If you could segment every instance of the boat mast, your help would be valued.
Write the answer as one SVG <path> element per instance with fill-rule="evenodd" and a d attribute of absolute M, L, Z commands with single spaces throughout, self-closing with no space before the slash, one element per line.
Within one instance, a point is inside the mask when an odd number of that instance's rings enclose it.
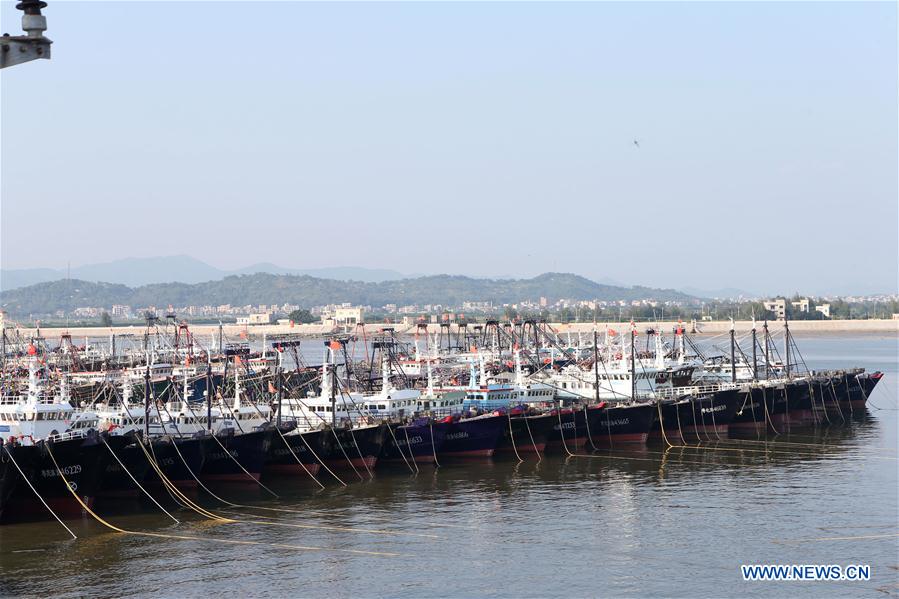
<path fill-rule="evenodd" d="M 788 379 L 791 377 L 790 354 L 790 336 L 789 329 L 788 318 L 785 311 L 784 321 L 785 343 L 785 359 L 786 375 Z"/>
<path fill-rule="evenodd" d="M 278 353 L 278 362 L 276 368 L 276 389 L 278 406 L 277 421 L 277 426 L 280 427 L 282 419 L 282 362 L 283 354 L 280 350 Z"/>
<path fill-rule="evenodd" d="M 752 334 L 753 356 L 753 381 L 758 381 L 757 370 L 757 341 L 756 324 L 755 319 L 753 314 L 752 329 Z"/>
<path fill-rule="evenodd" d="M 764 322 L 763 327 L 765 343 L 764 351 L 765 367 L 765 379 L 768 380 L 770 375 L 769 371 L 770 367 L 769 350 L 769 333 L 767 319 Z"/>
<path fill-rule="evenodd" d="M 331 373 L 330 382 L 330 392 L 332 420 L 332 427 L 336 427 L 336 389 L 337 385 L 336 374 L 336 365 L 330 365 L 329 363 L 328 368 Z"/>
<path fill-rule="evenodd" d="M 735 326 L 733 318 L 731 318 L 730 335 L 730 354 L 732 377 L 731 375 L 732 383 L 737 383 L 737 378 L 735 356 Z"/>
<path fill-rule="evenodd" d="M 600 392 L 599 387 L 599 375 L 598 364 L 599 360 L 598 355 L 598 335 L 596 330 L 594 328 L 593 335 L 593 343 L 594 365 L 594 375 L 595 397 L 597 404 L 599 403 Z"/>
<path fill-rule="evenodd" d="M 631 397 L 632 401 L 636 401 L 636 383 L 635 354 L 635 350 L 636 328 L 634 327 L 631 332 Z"/>
<path fill-rule="evenodd" d="M 209 360 L 207 361 L 206 378 L 206 401 L 207 423 L 207 429 L 210 433 L 212 430 L 212 396 L 213 390 L 211 364 L 211 356 L 209 356 Z"/>
<path fill-rule="evenodd" d="M 145 384 L 144 387 L 145 403 L 145 417 L 144 422 L 145 426 L 144 430 L 146 438 L 149 439 L 150 406 L 150 374 L 149 363 L 145 370 L 144 380 Z"/>

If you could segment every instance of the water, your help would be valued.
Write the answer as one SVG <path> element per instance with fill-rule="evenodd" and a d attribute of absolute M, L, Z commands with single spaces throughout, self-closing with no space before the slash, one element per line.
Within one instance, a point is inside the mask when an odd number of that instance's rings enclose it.
<path fill-rule="evenodd" d="M 183 540 L 114 533 L 89 520 L 69 522 L 79 539 L 71 542 L 58 524 L 44 523 L 0 527 L 0 596 L 195 596 L 225 593 L 231 596 L 635 596 L 881 596 L 899 593 L 897 502 L 897 339 L 889 336 L 817 336 L 797 339 L 810 368 L 827 368 L 856 364 L 887 373 L 871 398 L 872 408 L 850 426 L 796 431 L 769 444 L 746 443 L 740 452 L 732 444 L 716 449 L 664 449 L 656 444 L 640 451 L 604 453 L 595 458 L 548 458 L 516 464 L 514 459 L 422 469 L 418 476 L 397 470 L 376 473 L 375 480 L 317 491 L 307 484 L 272 483 L 280 499 L 267 499 L 258 491 L 221 490 L 232 501 L 258 506 L 236 510 L 237 517 L 257 523 L 214 524 L 178 511 L 180 526 L 149 510 L 137 515 L 107 507 L 102 514 L 120 528 L 196 538 Z M 745 563 L 871 564 L 871 582 L 743 583 L 738 566 Z M 271 544 L 302 545 L 310 549 L 276 548 Z M 259 543 L 242 545 L 222 544 L 221 540 Z"/>

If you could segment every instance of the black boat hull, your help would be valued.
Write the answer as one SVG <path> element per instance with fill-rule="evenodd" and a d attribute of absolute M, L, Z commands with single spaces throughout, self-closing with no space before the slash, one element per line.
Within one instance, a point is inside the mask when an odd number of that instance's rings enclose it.
<path fill-rule="evenodd" d="M 410 424 L 394 426 L 392 434 L 388 434 L 379 462 L 404 464 L 410 460 L 420 463 L 433 463 L 437 454 L 443 446 L 449 427 L 445 423 L 421 422 L 414 422 Z"/>
<path fill-rule="evenodd" d="M 244 433 L 220 433 L 206 440 L 206 453 L 200 477 L 203 482 L 255 483 L 259 481 L 270 450 L 273 430 L 265 429 Z"/>
<path fill-rule="evenodd" d="M 504 429 L 507 425 L 507 415 L 490 415 L 456 420 L 446 423 L 448 425 L 443 446 L 438 453 L 439 458 L 469 458 L 490 457 L 494 455 Z"/>
<path fill-rule="evenodd" d="M 277 431 L 273 431 L 271 446 L 264 470 L 265 475 L 310 476 L 316 476 L 322 467 L 316 456 L 321 454 L 323 448 L 321 438 L 325 431 L 320 430 L 303 433 L 292 431 L 292 426 L 288 427 L 282 426 L 280 435 Z"/>
<path fill-rule="evenodd" d="M 324 451 L 322 458 L 327 466 L 332 470 L 361 469 L 371 469 L 375 468 L 389 433 L 386 423 L 349 429 L 345 428 L 330 429 L 323 431 Z"/>

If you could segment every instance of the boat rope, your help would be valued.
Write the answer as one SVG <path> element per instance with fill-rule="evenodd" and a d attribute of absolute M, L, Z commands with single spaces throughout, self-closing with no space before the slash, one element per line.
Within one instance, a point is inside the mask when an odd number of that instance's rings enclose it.
<path fill-rule="evenodd" d="M 684 434 L 680 417 L 680 411 L 679 407 L 675 406 L 677 408 L 675 411 L 678 428 L 678 434 L 680 438 L 680 442 L 683 447 L 688 445 Z M 691 412 L 692 410 L 692 403 L 691 405 Z"/>
<path fill-rule="evenodd" d="M 409 450 L 410 454 L 410 459 L 415 468 L 415 473 L 418 474 L 419 472 L 419 468 L 416 461 L 415 461 L 408 432 L 408 427 L 403 427 L 407 443 L 407 446 Z M 403 453 L 401 449 L 401 455 Z M 396 441 L 395 436 L 394 439 Z"/>
<path fill-rule="evenodd" d="M 351 438 L 359 456 L 360 460 L 365 468 L 370 479 L 373 479 L 373 474 L 368 465 L 368 460 L 363 455 L 354 434 L 352 426 L 352 419 L 350 419 L 350 427 L 344 430 L 348 430 Z M 340 391 L 342 404 L 347 414 L 351 413 L 346 401 L 346 396 L 349 394 L 341 388 Z M 350 395 L 350 401 L 359 413 L 362 414 L 362 412 Z M 361 476 L 360 474 L 360 480 L 364 480 Z M 336 369 L 334 375 L 336 378 Z"/>
<path fill-rule="evenodd" d="M 607 433 L 609 445 L 610 449 L 613 446 L 611 430 L 610 416 L 610 412 L 613 404 L 610 403 L 604 410 L 606 419 L 607 429 Z"/>
<path fill-rule="evenodd" d="M 100 438 L 103 444 L 119 465 L 139 490 L 145 494 L 160 510 L 174 522 L 177 524 L 180 522 L 167 511 L 163 507 L 136 479 L 126 466 L 119 458 L 103 436 L 101 434 Z"/>
<path fill-rule="evenodd" d="M 813 425 L 817 430 L 819 424 L 817 416 L 815 414 L 815 400 L 813 387 L 811 379 L 807 378 L 806 380 L 808 387 L 809 396 L 811 408 Z"/>
<path fill-rule="evenodd" d="M 259 485 L 263 489 L 277 499 L 279 496 L 251 474 L 228 450 L 220 440 L 216 434 L 210 436 L 215 440 L 225 453 L 240 469 L 249 479 Z M 241 434 L 247 434 L 246 432 Z"/>
<path fill-rule="evenodd" d="M 841 378 L 843 383 L 846 387 L 847 399 L 847 403 L 849 404 L 850 422 L 853 418 L 854 414 L 854 409 L 852 403 L 851 394 L 851 390 L 849 386 L 849 381 L 848 377 L 844 374 Z"/>
<path fill-rule="evenodd" d="M 161 469 L 158 465 L 158 459 L 153 448 L 152 441 L 148 442 L 151 451 L 148 454 L 142 444 L 141 446 L 148 462 L 157 474 L 164 489 L 172 500 L 177 504 L 179 508 L 188 507 L 180 501 L 168 486 L 173 486 L 170 480 L 163 474 Z M 139 436 L 137 443 L 142 443 Z M 174 444 L 174 439 L 170 437 L 170 438 Z"/>
<path fill-rule="evenodd" d="M 224 539 L 160 533 L 155 533 L 140 531 L 134 531 L 123 529 L 103 519 L 86 504 L 71 487 L 71 485 L 59 467 L 49 447 L 48 452 L 61 479 L 70 493 L 87 513 L 91 515 L 96 521 L 113 531 L 121 533 L 147 537 L 180 540 L 206 541 L 225 544 L 264 546 L 297 550 L 312 551 L 332 551 L 344 553 L 398 557 L 400 554 L 388 552 L 377 552 L 360 550 L 329 548 L 310 546 L 293 545 L 280 543 L 268 543 L 246 540 Z M 240 522 L 264 525 L 269 524 L 279 524 L 251 521 L 227 520 L 231 522 Z"/>
<path fill-rule="evenodd" d="M 711 406 L 711 416 L 713 429 L 716 437 L 718 441 L 722 441 L 721 437 L 718 430 L 715 415 L 715 406 L 714 402 L 715 394 L 713 393 L 710 400 Z M 701 403 L 700 406 L 701 409 Z"/>
<path fill-rule="evenodd" d="M 783 389 L 785 409 L 786 419 L 787 428 L 789 429 L 789 425 L 791 421 L 789 409 L 789 403 L 790 403 L 787 391 L 787 383 L 785 383 Z"/>
<path fill-rule="evenodd" d="M 593 440 L 589 425 L 589 416 L 586 403 L 584 406 L 584 413 L 586 429 L 588 439 L 593 450 L 596 452 L 597 448 Z"/>
<path fill-rule="evenodd" d="M 144 450 L 145 455 L 170 494 L 174 493 L 173 498 L 177 496 L 176 502 L 186 507 L 207 518 L 218 521 L 226 521 L 228 520 L 201 507 L 184 494 L 165 474 L 159 466 L 155 456 L 151 458 L 143 444 L 142 440 L 138 437 L 138 442 Z M 202 485 L 187 464 L 185 462 L 185 467 L 190 474 L 197 480 L 198 484 Z M 148 441 L 152 453 L 152 443 Z M 173 447 L 176 440 L 172 439 Z M 215 497 L 221 501 L 219 497 Z"/>
<path fill-rule="evenodd" d="M 394 446 L 400 454 L 405 464 L 410 470 L 413 474 L 418 472 L 410 466 L 409 462 L 406 458 L 405 454 L 396 437 L 395 432 L 392 427 L 388 424 L 387 426 L 392 438 L 394 442 Z M 404 431 L 406 431 L 406 435 L 407 445 L 410 449 L 410 456 L 412 456 L 411 445 L 409 445 L 408 431 L 404 427 Z"/>
<path fill-rule="evenodd" d="M 214 498 L 227 505 L 236 507 L 237 504 L 234 504 L 223 499 L 213 492 L 202 482 L 197 474 L 191 469 L 176 443 L 172 443 L 185 468 L 189 472 L 193 479 L 197 482 L 198 486 L 211 496 Z"/>
<path fill-rule="evenodd" d="M 753 420 L 753 428 L 754 428 L 757 440 L 760 440 L 760 434 L 758 422 L 756 417 L 755 408 L 755 402 L 753 398 L 753 389 L 751 386 L 747 391 L 747 397 L 751 409 L 751 413 Z M 745 400 L 744 402 L 744 408 L 745 406 Z"/>
<path fill-rule="evenodd" d="M 508 421 L 510 438 L 513 450 L 517 459 L 518 459 L 519 463 L 523 462 L 523 461 L 519 454 L 516 446 L 512 424 L 511 414 L 511 410 L 507 410 L 507 417 Z"/>
<path fill-rule="evenodd" d="M 359 446 L 352 428 L 348 428 L 350 436 L 356 449 L 358 455 L 362 463 L 366 470 L 370 480 L 373 479 L 373 474 L 368 464 L 368 460 L 364 457 Z"/>
<path fill-rule="evenodd" d="M 319 457 L 308 442 L 305 437 L 305 433 L 298 433 L 300 437 L 304 444 L 313 456 L 324 469 L 343 486 L 347 486 L 347 484 L 330 469 L 327 465 L 324 460 Z M 318 431 L 321 433 L 322 431 Z"/>
<path fill-rule="evenodd" d="M 432 450 L 434 461 L 435 466 L 440 467 L 438 460 L 435 441 L 434 435 L 433 422 L 433 418 L 429 417 L 429 426 L 431 441 Z"/>
<path fill-rule="evenodd" d="M 419 534 L 385 531 L 376 531 L 365 529 L 355 529 L 344 527 L 313 525 L 305 525 L 277 522 L 260 522 L 249 520 L 240 520 L 232 518 L 226 518 L 213 513 L 200 507 L 181 493 L 183 499 L 190 504 L 194 511 L 208 518 L 224 523 L 239 523 L 267 525 L 297 528 L 316 529 L 339 530 L 351 532 L 361 532 L 413 536 L 431 536 L 438 539 L 435 535 L 423 535 Z M 240 508 L 292 513 L 307 513 L 304 511 L 292 510 L 262 506 L 254 506 L 231 503 L 212 493 L 204 487 L 213 497 L 231 508 Z M 258 514 L 252 514 L 256 517 L 265 517 Z"/>
<path fill-rule="evenodd" d="M 780 434 L 776 428 L 771 418 L 770 411 L 768 410 L 768 406 L 766 392 L 766 387 L 762 387 L 763 402 L 765 409 L 765 413 L 767 421 L 769 425 L 776 435 Z M 773 402 L 772 405 L 773 408 Z"/>
<path fill-rule="evenodd" d="M 360 481 L 364 481 L 364 479 L 355 466 L 352 462 L 345 450 L 338 436 L 334 427 L 329 427 L 333 435 L 335 440 L 343 455 L 351 467 L 358 477 Z"/>
<path fill-rule="evenodd" d="M 828 424 L 832 424 L 831 420 L 830 420 L 826 404 L 826 388 L 819 385 L 819 389 L 821 390 L 821 409 Z M 820 420 L 817 414 L 815 416 L 816 423 Z"/>
<path fill-rule="evenodd" d="M 829 380 L 830 382 L 830 387 L 834 402 L 835 405 L 841 417 L 842 422 L 845 423 L 846 421 L 841 408 L 839 404 L 839 399 L 835 389 L 832 376 Z"/>
<path fill-rule="evenodd" d="M 557 410 L 557 414 L 559 422 L 559 428 L 563 447 L 568 456 L 573 456 L 567 445 L 564 432 L 564 428 L 561 416 L 561 403 Z M 576 433 L 576 422 L 575 424 L 575 435 Z"/>
<path fill-rule="evenodd" d="M 401 531 L 394 531 L 383 529 L 375 529 L 335 526 L 333 525 L 324 525 L 304 524 L 292 522 L 270 521 L 275 520 L 275 516 L 267 516 L 259 514 L 250 514 L 255 518 L 264 518 L 266 521 L 246 520 L 234 520 L 238 523 L 263 525 L 312 530 L 327 530 L 365 534 L 374 534 L 388 536 L 401 536 L 436 539 L 445 539 L 445 537 L 438 535 L 423 533 L 417 533 Z M 274 511 L 297 514 L 308 514 L 308 512 L 297 510 L 288 510 L 272 508 L 267 508 Z M 254 509 L 267 509 L 262 506 L 241 506 L 239 507 Z"/>
<path fill-rule="evenodd" d="M 246 469 L 225 447 L 219 439 L 217 434 L 213 432 L 210 436 L 216 441 L 224 452 L 241 470 L 248 478 L 272 495 L 277 498 L 279 496 L 270 489 L 246 470 Z M 183 400 L 184 404 L 190 412 L 195 422 L 197 421 L 197 416 L 193 409 L 187 401 Z M 239 421 L 234 417 L 232 411 L 232 417 L 239 426 Z M 241 434 L 247 434 L 241 428 Z"/>
<path fill-rule="evenodd" d="M 524 417 L 525 424 L 531 443 L 538 458 L 538 462 L 542 461 L 542 456 L 536 444 L 531 430 L 529 424 L 529 417 L 525 412 Z"/>
<path fill-rule="evenodd" d="M 705 442 L 709 443 L 712 442 L 708 429 L 705 424 L 705 413 L 702 406 L 702 396 L 693 398 L 691 411 L 693 418 L 694 429 L 698 428 L 697 427 L 695 416 L 698 408 L 701 424 L 701 428 L 696 431 L 701 440 L 701 435 L 705 434 Z"/>
<path fill-rule="evenodd" d="M 40 494 L 37 491 L 16 461 L 6 444 L 2 445 L 2 447 L 5 451 L 11 462 L 19 473 L 21 477 L 47 510 L 56 520 L 72 537 L 74 540 L 78 538 L 72 531 L 59 517 L 50 507 Z"/>
<path fill-rule="evenodd" d="M 878 410 L 882 409 L 870 402 L 870 399 L 864 387 L 861 383 L 860 379 L 860 375 L 855 375 L 855 379 L 858 384 L 866 405 L 869 404 L 873 407 Z"/>
<path fill-rule="evenodd" d="M 315 477 L 295 453 L 283 433 L 277 425 L 274 426 L 275 430 L 277 431 L 280 438 L 296 462 L 301 466 L 304 471 L 321 489 L 325 488 L 324 484 Z"/>
<path fill-rule="evenodd" d="M 661 399 L 660 397 L 656 403 L 661 433 L 662 437 L 669 449 L 673 447 L 670 441 L 669 441 L 665 432 L 664 421 L 661 406 Z M 677 403 L 674 404 L 675 412 L 677 412 Z"/>

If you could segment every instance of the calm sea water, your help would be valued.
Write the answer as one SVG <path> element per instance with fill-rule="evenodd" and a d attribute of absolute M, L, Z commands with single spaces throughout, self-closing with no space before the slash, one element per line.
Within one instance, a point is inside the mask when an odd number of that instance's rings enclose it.
<path fill-rule="evenodd" d="M 180 511 L 178 526 L 148 509 L 138 515 L 113 505 L 100 513 L 118 527 L 161 535 L 152 537 L 113 532 L 88 519 L 68 523 L 80 538 L 71 541 L 56 523 L 40 523 L 0 527 L 0 595 L 5 596 L 285 596 L 729 596 L 896 596 L 899 592 L 899 515 L 897 473 L 897 338 L 889 336 L 818 336 L 797 339 L 810 368 L 858 365 L 887 373 L 871 398 L 871 408 L 847 426 L 796 430 L 763 443 L 752 438 L 708 447 L 668 450 L 656 445 L 637 451 L 602 452 L 590 457 L 503 460 L 422 468 L 417 474 L 397 470 L 375 472 L 375 479 L 320 491 L 299 482 L 271 482 L 278 499 L 267 498 L 259 491 L 218 488 L 224 498 L 249 506 L 227 511 L 207 497 L 204 506 L 242 521 L 220 525 Z M 871 564 L 873 576 L 870 582 L 743 583 L 741 563 Z"/>

